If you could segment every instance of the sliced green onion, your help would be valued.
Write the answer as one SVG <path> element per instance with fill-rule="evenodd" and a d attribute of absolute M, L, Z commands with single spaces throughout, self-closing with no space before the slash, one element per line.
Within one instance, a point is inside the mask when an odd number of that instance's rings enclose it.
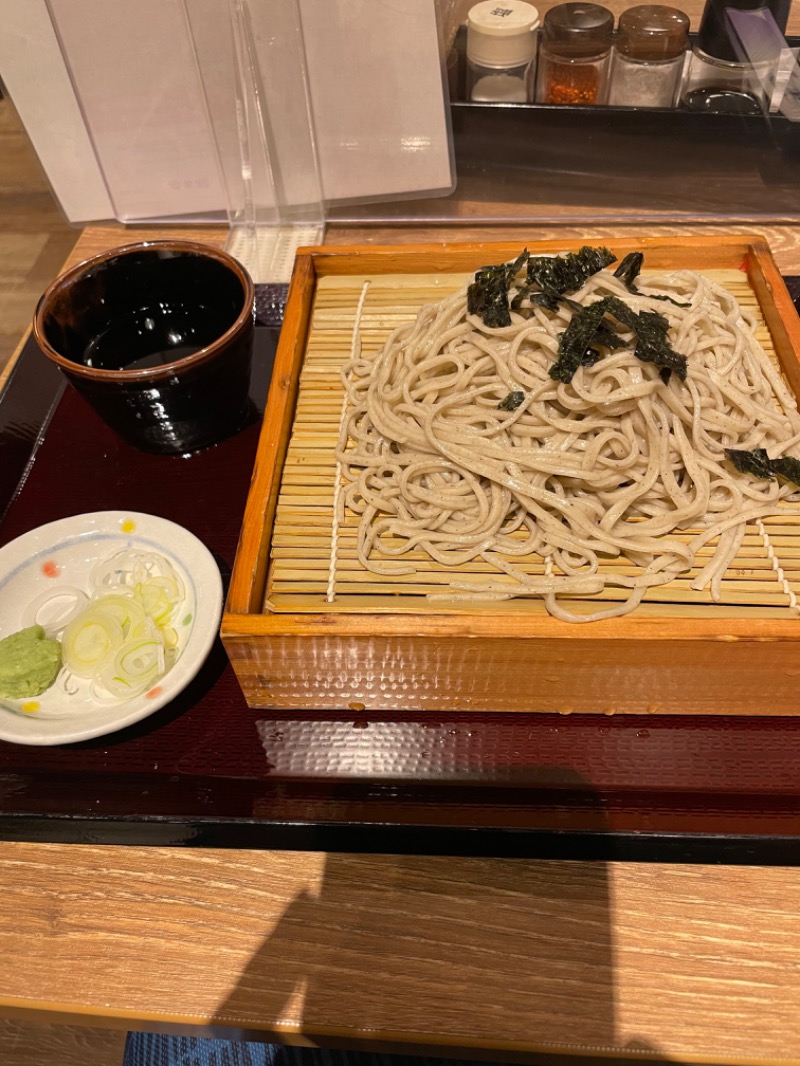
<path fill-rule="evenodd" d="M 49 638 L 58 637 L 67 624 L 87 605 L 88 599 L 85 593 L 75 587 L 61 586 L 54 589 L 45 591 L 28 604 L 23 615 L 23 629 L 35 624 L 41 625 Z"/>
<path fill-rule="evenodd" d="M 62 660 L 67 669 L 78 677 L 89 678 L 98 674 L 108 662 L 112 661 L 117 651 L 123 643 L 124 638 L 122 628 L 115 618 L 93 607 L 89 607 L 70 622 L 64 631 L 62 642 Z"/>
<path fill-rule="evenodd" d="M 139 601 L 132 596 L 118 593 L 100 597 L 91 602 L 94 609 L 109 614 L 118 621 L 126 638 L 130 636 L 133 630 L 144 624 L 146 617 L 145 609 Z"/>
<path fill-rule="evenodd" d="M 27 612 L 35 622 L 37 613 L 47 618 L 43 627 L 58 625 L 63 631 L 62 644 L 63 678 L 74 686 L 73 678 L 90 679 L 92 698 L 103 705 L 127 700 L 148 690 L 172 667 L 178 656 L 178 633 L 172 624 L 182 607 L 185 595 L 183 581 L 168 559 L 155 552 L 125 549 L 97 563 L 90 574 L 90 600 L 81 590 L 64 587 L 48 591 L 28 605 Z M 66 602 L 56 611 L 52 604 L 60 599 Z"/>

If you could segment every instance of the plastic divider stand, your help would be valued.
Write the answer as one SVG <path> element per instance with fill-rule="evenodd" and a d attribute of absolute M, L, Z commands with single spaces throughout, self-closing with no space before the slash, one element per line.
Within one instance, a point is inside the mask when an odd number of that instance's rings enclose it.
<path fill-rule="evenodd" d="M 323 218 L 318 165 L 313 143 L 299 14 L 294 0 L 252 6 L 243 0 L 143 0 L 132 6 L 124 0 L 48 0 L 49 9 L 117 219 L 124 222 L 228 222 L 232 230 L 228 245 L 259 282 L 288 282 L 294 247 L 321 239 Z M 264 52 L 270 62 L 258 64 L 255 31 L 268 13 L 270 28 Z M 280 93 L 279 86 L 291 86 L 291 93 Z"/>
<path fill-rule="evenodd" d="M 182 0 L 227 190 L 231 231 L 226 247 L 247 266 L 257 282 L 289 282 L 296 247 L 316 243 L 323 237 L 324 217 L 319 163 L 315 146 L 302 29 L 296 0 L 264 4 L 238 0 Z"/>
<path fill-rule="evenodd" d="M 46 0 L 72 84 L 117 218 L 121 222 L 219 222 L 228 220 L 229 206 L 218 152 L 209 119 L 181 0 L 140 0 L 134 5 L 121 0 Z"/>
<path fill-rule="evenodd" d="M 125 222 L 229 222 L 232 231 L 228 246 L 260 282 L 288 282 L 295 247 L 320 241 L 329 205 L 447 196 L 454 188 L 452 137 L 436 0 L 408 0 L 399 6 L 391 0 L 138 0 L 45 0 L 117 220 Z"/>

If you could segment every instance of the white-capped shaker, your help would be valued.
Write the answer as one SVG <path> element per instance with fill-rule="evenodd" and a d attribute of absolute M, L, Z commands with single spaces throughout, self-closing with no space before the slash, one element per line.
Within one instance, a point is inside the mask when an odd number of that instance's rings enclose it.
<path fill-rule="evenodd" d="M 470 9 L 467 20 L 467 96 L 473 102 L 500 103 L 530 103 L 533 97 L 537 36 L 540 21 L 538 9 L 524 0 L 483 0 Z"/>

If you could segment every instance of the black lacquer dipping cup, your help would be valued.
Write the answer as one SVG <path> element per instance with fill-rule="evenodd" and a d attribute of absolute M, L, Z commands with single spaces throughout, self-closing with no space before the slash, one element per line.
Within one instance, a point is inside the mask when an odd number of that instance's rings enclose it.
<path fill-rule="evenodd" d="M 254 285 L 247 271 L 229 254 L 194 241 L 163 240 L 118 247 L 80 264 L 57 279 L 40 298 L 32 327 L 39 346 L 112 429 L 128 442 L 146 452 L 187 454 L 223 440 L 243 427 L 250 413 L 249 391 L 254 323 Z"/>

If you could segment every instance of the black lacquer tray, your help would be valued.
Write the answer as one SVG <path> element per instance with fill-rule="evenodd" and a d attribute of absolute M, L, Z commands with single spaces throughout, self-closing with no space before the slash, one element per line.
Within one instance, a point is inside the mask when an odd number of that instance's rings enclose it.
<path fill-rule="evenodd" d="M 218 641 L 198 677 L 177 700 L 134 727 L 97 740 L 59 747 L 26 747 L 0 742 L 0 837 L 18 840 L 523 856 L 574 859 L 800 864 L 800 690 L 797 718 L 578 716 L 414 712 L 372 714 L 250 711 Z M 42 356 L 29 340 L 0 399 L 0 545 L 47 521 L 85 512 L 120 508 L 154 513 L 180 523 L 206 541 L 227 580 L 234 558 L 278 332 L 274 327 L 258 326 L 252 391 L 254 421 L 234 438 L 187 459 L 144 455 L 120 442 Z"/>

